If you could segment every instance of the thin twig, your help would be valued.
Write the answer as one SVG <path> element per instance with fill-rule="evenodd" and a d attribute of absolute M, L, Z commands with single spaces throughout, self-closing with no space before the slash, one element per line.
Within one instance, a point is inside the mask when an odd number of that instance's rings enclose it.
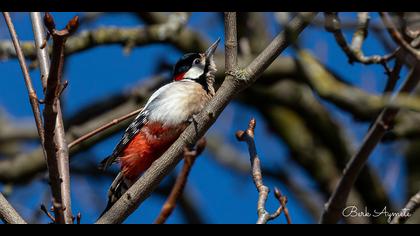
<path fill-rule="evenodd" d="M 139 113 L 143 108 L 141 108 L 122 116 L 118 118 L 113 119 L 112 121 L 101 126 L 95 129 L 73 141 L 68 145 L 69 150 L 70 149 L 75 146 L 90 138 L 99 133 L 121 122 L 133 117 Z"/>
<path fill-rule="evenodd" d="M 278 208 L 272 215 L 266 210 L 265 206 L 268 196 L 269 191 L 270 191 L 268 187 L 264 185 L 262 175 L 261 169 L 260 160 L 258 156 L 254 139 L 254 132 L 256 124 L 256 120 L 254 118 L 250 120 L 248 127 L 245 131 L 240 131 L 236 132 L 236 138 L 240 141 L 246 142 L 248 146 L 251 164 L 252 174 L 253 180 L 259 194 L 257 206 L 257 210 L 258 216 L 257 224 L 265 224 L 269 221 L 274 219 L 278 217 L 284 209 L 282 203 Z M 279 194 L 279 191 L 275 191 L 275 195 L 278 199 L 280 203 L 282 202 Z"/>
<path fill-rule="evenodd" d="M 277 188 L 275 188 L 275 195 L 278 200 L 280 203 L 284 213 L 286 220 L 288 224 L 292 224 L 291 218 L 287 207 L 286 205 L 288 201 L 287 197 L 283 195 L 282 195 L 281 191 Z"/>
<path fill-rule="evenodd" d="M 412 47 L 403 37 L 395 25 L 389 17 L 387 13 L 383 12 L 379 12 L 379 14 L 384 24 L 393 40 L 399 45 L 405 49 L 414 56 L 418 60 L 420 60 L 420 51 Z"/>
<path fill-rule="evenodd" d="M 79 212 L 76 217 L 76 224 L 80 224 L 81 222 L 82 214 Z"/>
<path fill-rule="evenodd" d="M 198 141 L 198 142 L 194 151 L 185 146 L 184 153 L 184 164 L 180 173 L 177 178 L 175 183 L 167 199 L 162 208 L 160 213 L 156 219 L 154 224 L 161 224 L 165 223 L 167 219 L 171 214 L 175 208 L 178 200 L 182 194 L 192 167 L 196 159 L 203 151 L 206 145 L 206 140 L 203 138 Z"/>
<path fill-rule="evenodd" d="M 10 204 L 4 197 L 0 192 L 0 218 L 4 223 L 9 224 L 26 224 L 26 222 L 24 220 Z"/>
<path fill-rule="evenodd" d="M 221 135 L 216 135 L 207 136 L 207 148 L 211 155 L 212 159 L 229 171 L 237 174 L 241 176 L 245 176 L 251 172 L 251 168 L 245 156 L 241 152 L 231 145 L 228 144 Z M 308 187 L 303 184 L 293 180 L 292 174 L 287 173 L 286 169 L 275 170 L 263 166 L 261 167 L 265 177 L 281 182 L 287 186 L 288 190 L 292 192 L 297 199 L 297 201 L 303 205 L 314 219 L 319 217 L 321 214 L 321 200 L 318 192 L 308 189 Z M 275 187 L 275 194 L 278 189 Z M 277 195 L 275 195 L 278 199 Z"/>
<path fill-rule="evenodd" d="M 403 224 L 415 213 L 418 208 L 420 208 L 420 191 L 410 198 L 410 199 L 403 209 L 392 219 L 391 224 Z"/>
<path fill-rule="evenodd" d="M 244 69 L 235 71 L 235 77 L 232 79 L 225 79 L 214 97 L 196 117 L 196 123 L 189 125 L 186 129 L 164 154 L 154 162 L 151 166 L 121 197 L 96 223 L 100 224 L 121 223 L 146 199 L 162 180 L 176 165 L 182 158 L 183 147 L 193 144 L 204 135 L 235 95 L 255 82 L 261 74 L 291 43 L 286 38 L 283 31 L 261 52 L 257 58 L 253 61 Z M 290 22 L 290 27 L 292 27 L 296 33 L 296 37 L 302 31 L 303 31 L 310 22 L 317 14 L 309 11 L 309 13 L 301 13 Z"/>
<path fill-rule="evenodd" d="M 44 204 L 41 204 L 40 209 L 51 221 L 52 223 L 56 223 L 54 216 L 50 213 Z"/>
<path fill-rule="evenodd" d="M 25 84 L 27 88 L 29 96 L 29 99 L 34 116 L 37 129 L 41 141 L 42 147 L 44 144 L 44 130 L 43 128 L 41 114 L 38 101 L 39 101 L 33 86 L 26 64 L 22 49 L 20 45 L 19 40 L 12 21 L 8 12 L 3 12 L 4 17 L 10 33 L 12 40 L 19 62 L 22 72 L 24 76 Z"/>
<path fill-rule="evenodd" d="M 369 21 L 369 16 L 367 12 L 360 12 L 358 15 L 358 26 L 355 32 L 350 47 L 348 44 L 341 29 L 340 21 L 338 16 L 336 12 L 326 12 L 325 15 L 325 27 L 327 31 L 332 32 L 338 44 L 346 54 L 348 57 L 350 65 L 355 62 L 359 62 L 366 65 L 373 64 L 382 64 L 386 68 L 386 62 L 395 57 L 395 55 L 399 50 L 398 48 L 393 52 L 389 54 L 383 56 L 375 55 L 367 57 L 363 54 L 362 45 L 364 41 L 367 36 L 367 29 Z"/>

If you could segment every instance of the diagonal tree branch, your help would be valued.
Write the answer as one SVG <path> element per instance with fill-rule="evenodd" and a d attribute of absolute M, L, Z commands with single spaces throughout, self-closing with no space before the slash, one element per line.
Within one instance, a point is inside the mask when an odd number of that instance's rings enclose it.
<path fill-rule="evenodd" d="M 194 163 L 196 159 L 204 150 L 207 141 L 203 138 L 198 141 L 195 150 L 190 150 L 187 146 L 184 150 L 184 164 L 168 197 L 162 208 L 160 213 L 156 219 L 154 224 L 161 224 L 165 223 L 167 219 L 171 214 L 175 208 L 176 204 L 178 200 L 181 196 L 184 190 L 189 174 Z"/>
<path fill-rule="evenodd" d="M 16 211 L 4 197 L 0 192 L 0 218 L 4 223 L 11 224 L 26 224 L 26 222 L 24 220 Z"/>
<path fill-rule="evenodd" d="M 112 120 L 112 121 L 101 126 L 93 130 L 82 136 L 71 142 L 68 146 L 69 150 L 70 149 L 75 146 L 90 138 L 99 133 L 117 124 L 133 117 L 137 115 L 143 108 L 141 108 L 134 111 L 120 117 Z"/>
<path fill-rule="evenodd" d="M 75 116 L 67 120 L 66 139 L 70 142 L 79 138 L 103 125 L 108 123 L 113 120 L 123 116 L 137 109 L 140 104 L 144 103 L 146 98 L 164 82 L 162 76 L 155 76 L 145 83 L 141 83 L 132 89 L 119 94 L 115 100 L 115 95 L 110 99 L 100 99 L 92 105 L 80 110 Z M 38 174 L 46 170 L 46 161 L 43 157 L 42 148 L 38 148 L 28 153 L 22 153 L 16 156 L 4 160 L 0 160 L 0 181 L 4 182 L 23 183 L 31 179 Z M 71 158 L 77 154 L 88 149 L 99 142 L 116 133 L 122 130 L 128 125 L 131 120 L 127 119 L 104 130 L 98 135 L 92 136 L 77 145 L 72 145 L 72 148 L 69 150 Z M 116 100 L 123 100 L 114 104 Z"/>
<path fill-rule="evenodd" d="M 290 43 L 283 31 L 276 37 L 273 40 L 255 60 L 243 70 L 238 70 L 234 72 L 235 77 L 231 78 L 227 76 L 215 96 L 196 118 L 197 123 L 189 125 L 187 128 L 169 149 L 157 160 L 152 165 L 135 183 L 96 223 L 100 224 L 111 223 L 121 223 L 125 219 L 148 197 L 161 181 L 176 165 L 180 161 L 183 148 L 187 145 L 192 145 L 205 134 L 234 96 L 257 80 L 258 76 L 274 61 L 276 57 L 288 47 Z M 317 14 L 310 12 L 308 13 L 302 13 L 290 21 L 289 26 L 297 35 L 306 28 L 309 23 Z M 224 29 L 228 31 L 232 29 Z"/>
<path fill-rule="evenodd" d="M 379 14 L 382 20 L 390 35 L 395 42 L 406 50 L 410 53 L 418 60 L 420 60 L 420 51 L 412 47 L 403 37 L 395 25 L 389 17 L 387 13 L 383 12 L 379 12 Z"/>
<path fill-rule="evenodd" d="M 399 113 L 399 108 L 390 108 L 388 107 L 383 110 L 367 133 L 361 146 L 354 156 L 351 159 L 344 170 L 344 172 L 334 192 L 325 206 L 325 207 L 320 223 L 337 223 L 340 218 L 341 212 L 344 207 L 349 194 L 361 170 L 365 165 L 370 155 L 376 146 L 385 134 L 390 128 L 395 117 Z M 420 72 L 420 66 L 417 62 L 398 93 L 410 93 L 418 83 Z M 309 55 L 304 52 L 300 52 L 300 58 L 308 58 Z M 394 98 L 399 95 L 397 94 Z"/>
<path fill-rule="evenodd" d="M 410 199 L 403 209 L 401 210 L 399 214 L 398 214 L 392 219 L 391 224 L 402 224 L 406 222 L 412 214 L 414 214 L 419 207 L 420 209 L 420 191 L 410 198 Z"/>

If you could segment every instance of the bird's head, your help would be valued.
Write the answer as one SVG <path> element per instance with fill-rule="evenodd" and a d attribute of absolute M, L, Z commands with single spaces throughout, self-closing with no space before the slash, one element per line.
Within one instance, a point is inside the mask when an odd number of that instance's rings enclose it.
<path fill-rule="evenodd" d="M 198 82 L 206 82 L 210 77 L 214 80 L 214 73 L 216 72 L 216 68 L 213 56 L 216 49 L 220 41 L 220 37 L 203 53 L 188 53 L 182 56 L 174 66 L 173 75 L 173 80 L 176 81 L 186 80 L 190 80 Z"/>

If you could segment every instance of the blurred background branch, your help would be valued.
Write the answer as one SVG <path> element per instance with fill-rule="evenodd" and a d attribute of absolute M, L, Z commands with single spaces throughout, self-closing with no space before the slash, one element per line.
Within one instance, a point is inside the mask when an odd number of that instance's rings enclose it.
<path fill-rule="evenodd" d="M 216 169 L 217 175 L 228 176 L 236 181 L 248 178 L 249 164 L 232 139 L 232 132 L 240 128 L 239 121 L 247 122 L 251 116 L 257 116 L 262 128 L 256 135 L 261 144 L 262 155 L 270 157 L 261 164 L 265 180 L 271 185 L 279 185 L 289 198 L 288 208 L 295 219 L 296 204 L 308 214 L 312 222 L 318 222 L 325 202 L 333 192 L 343 170 L 361 142 L 361 137 L 383 108 L 379 101 L 383 92 L 394 93 L 401 85 L 400 77 L 405 79 L 412 58 L 389 34 L 378 13 L 338 13 L 340 24 L 334 29 L 347 46 L 335 40 L 334 34 L 325 31 L 326 18 L 322 15 L 316 17 L 297 44 L 303 49 L 310 48 L 314 59 L 329 75 L 318 80 L 304 72 L 312 62 L 299 60 L 295 53 L 279 56 L 252 86 L 237 95 L 207 137 L 207 149 L 194 166 L 189 181 L 195 189 L 187 188 L 178 201 L 180 215 L 185 222 L 198 223 L 218 221 L 208 216 L 210 211 L 203 202 L 210 202 L 214 208 L 218 207 L 214 196 L 204 201 L 198 197 L 202 191 L 210 192 L 209 182 L 201 183 L 198 177 Z M 147 57 L 159 57 L 142 51 L 165 46 L 166 54 L 157 60 L 162 65 L 139 77 L 133 73 L 135 81 L 124 82 L 125 88 L 120 87 L 70 109 L 64 108 L 63 116 L 67 142 L 69 143 L 116 118 L 123 116 L 141 107 L 153 91 L 170 80 L 170 66 L 179 54 L 205 49 L 213 38 L 221 36 L 212 33 L 223 26 L 223 14 L 217 12 L 207 19 L 210 14 L 153 12 L 121 13 L 80 13 L 80 32 L 69 37 L 66 44 L 65 56 L 69 58 L 64 76 L 71 73 L 84 55 L 97 55 L 98 51 L 120 50 L 125 58 L 140 58 L 133 71 L 146 70 L 142 66 Z M 371 209 L 399 211 L 417 192 L 420 181 L 418 156 L 420 139 L 419 112 L 402 108 L 380 142 L 377 151 L 373 153 L 375 159 L 362 169 L 345 204 Z M 16 197 L 21 190 L 15 190 L 45 181 L 46 166 L 34 124 L 23 119 L 4 105 L 0 111 L 0 179 L 4 192 Z M 283 27 L 277 19 L 290 19 L 295 13 L 274 13 L 245 12 L 237 14 L 238 66 L 247 66 Z M 98 159 L 109 151 L 110 142 L 132 121 L 128 119 L 69 149 L 72 173 L 78 183 L 82 179 L 100 186 L 114 175 L 113 171 L 101 173 L 94 168 Z M 394 28 L 412 49 L 419 49 L 419 13 L 388 13 Z M 98 80 L 98 89 L 105 83 L 116 84 L 100 75 L 85 71 L 86 78 L 71 78 L 70 90 L 63 94 L 63 106 L 79 87 L 75 87 L 79 80 Z M 157 216 L 165 196 L 169 194 L 175 178 L 172 174 L 161 185 L 151 199 L 160 199 L 160 204 L 150 216 Z M 16 54 L 9 39 L 4 37 L 0 39 L 0 57 L 6 63 L 15 61 Z M 24 37 L 21 43 L 26 60 L 37 63 L 36 50 L 31 37 Z M 387 163 L 400 166 L 403 172 L 397 172 L 399 188 L 390 189 L 386 176 L 391 175 Z M 225 76 L 223 50 L 218 50 L 215 57 L 218 70 L 216 81 L 219 87 Z M 386 217 L 358 217 L 342 219 L 347 223 L 386 223 Z M 109 24 L 109 19 L 118 22 L 119 17 L 128 17 L 133 24 Z M 420 222 L 417 212 L 407 222 Z M 268 202 L 271 210 L 277 207 L 277 202 Z M 135 216 L 148 215 L 145 208 Z M 347 67 L 348 59 L 359 62 Z M 178 219 L 178 209 L 170 219 Z M 281 155 L 274 155 L 278 149 L 283 150 Z M 75 192 L 75 199 L 79 203 L 79 193 Z M 96 202 L 106 201 L 98 196 Z M 103 72 L 115 69 L 102 68 Z M 366 79 L 369 73 L 376 75 Z M 398 181 L 395 176 L 391 182 Z M 33 211 L 38 212 L 39 206 Z"/>

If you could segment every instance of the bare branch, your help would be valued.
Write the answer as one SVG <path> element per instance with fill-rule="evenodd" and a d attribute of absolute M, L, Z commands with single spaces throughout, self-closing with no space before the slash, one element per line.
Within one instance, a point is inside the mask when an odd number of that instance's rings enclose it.
<path fill-rule="evenodd" d="M 70 142 L 77 139 L 101 126 L 121 117 L 129 113 L 138 108 L 140 104 L 144 103 L 151 93 L 164 83 L 164 78 L 161 76 L 155 76 L 146 81 L 150 83 L 141 83 L 135 86 L 130 90 L 122 92 L 117 95 L 118 99 L 113 98 L 100 99 L 93 103 L 92 105 L 80 110 L 77 114 L 69 119 L 67 123 L 69 128 L 66 131 L 66 139 Z M 0 181 L 5 182 L 22 183 L 32 179 L 37 174 L 46 170 L 46 162 L 42 154 L 42 148 L 37 148 L 29 153 L 21 153 L 11 158 L 0 160 Z M 99 142 L 122 130 L 129 125 L 130 118 L 113 126 L 109 127 L 98 134 L 87 139 L 77 145 L 73 145 L 70 151 L 70 158 L 76 154 L 88 149 Z M 122 100 L 116 103 L 115 100 Z"/>
<path fill-rule="evenodd" d="M 136 12 L 137 15 L 147 24 L 162 24 L 166 22 L 168 17 L 164 12 Z"/>
<path fill-rule="evenodd" d="M 41 204 L 40 209 L 51 221 L 51 223 L 56 223 L 56 220 L 54 216 L 48 211 L 47 207 L 43 204 Z"/>
<path fill-rule="evenodd" d="M 4 223 L 11 224 L 26 224 L 26 222 L 24 220 L 9 203 L 0 192 L 0 218 Z"/>
<path fill-rule="evenodd" d="M 48 78 L 45 90 L 45 107 L 43 112 L 44 118 L 45 140 L 45 148 L 47 155 L 47 164 L 49 172 L 52 192 L 53 196 L 53 204 L 56 217 L 55 222 L 69 224 L 73 223 L 73 216 L 71 210 L 70 181 L 69 166 L 69 155 L 67 143 L 65 139 L 65 135 L 60 104 L 60 97 L 63 87 L 61 81 L 64 62 L 64 50 L 67 37 L 76 30 L 78 25 L 77 16 L 70 20 L 65 29 L 59 31 L 55 29 L 55 25 L 54 20 L 50 14 L 46 13 L 44 18 L 44 22 L 53 40 L 53 47 L 51 65 L 49 69 Z"/>
<path fill-rule="evenodd" d="M 284 31 L 280 34 L 275 37 L 269 45 L 265 48 L 263 52 L 258 55 L 243 71 L 247 78 L 251 78 L 248 82 L 254 82 L 261 74 L 278 56 L 278 51 L 282 52 L 284 50 L 288 47 L 290 42 L 294 42 L 303 29 L 308 25 L 315 15 L 312 13 L 302 13 L 297 16 L 285 27 L 288 32 L 293 32 L 293 35 L 288 36 L 286 31 Z"/>
<path fill-rule="evenodd" d="M 90 132 L 82 136 L 71 142 L 68 146 L 69 149 L 81 143 L 95 135 L 119 123 L 133 117 L 139 113 L 143 108 L 141 108 L 134 111 L 115 119 L 114 119 L 110 122 L 101 126 Z"/>
<path fill-rule="evenodd" d="M 42 23 L 41 14 L 40 12 L 31 12 L 30 14 L 31 18 L 34 35 L 36 49 L 37 57 L 38 60 L 40 65 L 41 76 L 42 86 L 44 89 L 44 91 L 47 86 L 47 81 L 50 64 L 48 53 L 45 47 L 41 47 L 44 42 L 46 33 L 45 35 L 44 27 Z"/>
<path fill-rule="evenodd" d="M 232 73 L 232 71 L 236 69 L 237 65 L 237 52 L 237 46 L 238 42 L 237 40 L 236 13 L 234 12 L 226 12 L 224 17 L 225 21 L 224 23 L 225 25 L 225 36 L 226 40 L 225 45 L 225 63 L 226 73 Z"/>
<path fill-rule="evenodd" d="M 266 210 L 265 205 L 268 197 L 269 189 L 263 182 L 262 174 L 261 169 L 260 160 L 257 153 L 254 138 L 254 132 L 256 124 L 256 119 L 252 118 L 249 123 L 248 128 L 244 131 L 240 131 L 236 132 L 236 138 L 240 141 L 246 142 L 248 146 L 251 164 L 252 174 L 253 180 L 259 194 L 257 206 L 257 210 L 258 216 L 257 224 L 265 224 L 269 221 L 274 219 L 278 217 L 284 209 L 283 205 L 285 202 L 281 203 L 282 201 L 280 195 L 280 193 L 276 188 L 275 195 L 281 204 L 277 210 L 272 214 L 271 214 Z"/>
<path fill-rule="evenodd" d="M 399 110 L 398 108 L 390 108 L 388 107 L 383 110 L 374 123 L 365 137 L 362 145 L 347 165 L 341 178 L 334 192 L 327 203 L 321 219 L 321 223 L 336 223 L 340 218 L 342 209 L 344 208 L 347 198 L 361 170 L 364 166 L 371 153 L 385 134 L 390 128 L 393 121 Z M 420 67 L 417 63 L 404 83 L 398 93 L 394 98 L 398 96 L 401 93 L 409 93 L 417 85 L 420 73 Z M 309 56 L 301 52 L 300 57 L 306 57 Z"/>
<path fill-rule="evenodd" d="M 8 12 L 3 12 L 4 17 L 10 33 L 12 40 L 21 68 L 29 95 L 29 99 L 34 116 L 37 129 L 39 136 L 40 136 L 41 144 L 44 145 L 44 130 L 42 124 L 42 120 L 37 96 L 32 83 L 26 64 L 22 49 L 20 45 L 19 40 L 12 21 Z M 45 155 L 45 150 L 44 153 Z"/>
<path fill-rule="evenodd" d="M 207 137 L 207 147 L 211 154 L 211 156 L 216 162 L 230 171 L 238 174 L 242 176 L 246 176 L 251 172 L 251 168 L 245 157 L 241 152 L 231 145 L 229 145 L 222 135 L 211 135 Z M 309 212 L 314 219 L 318 218 L 321 214 L 322 206 L 322 202 L 318 192 L 309 189 L 301 183 L 293 180 L 293 177 L 286 173 L 283 169 L 277 170 L 273 170 L 270 168 L 265 168 L 262 165 L 262 172 L 264 172 L 265 178 L 271 178 L 281 182 L 287 186 L 288 190 L 292 192 L 297 201 L 303 205 Z"/>
<path fill-rule="evenodd" d="M 338 44 L 346 54 L 349 59 L 349 63 L 351 64 L 356 61 L 365 64 L 382 64 L 386 69 L 386 62 L 391 59 L 395 57 L 395 55 L 399 49 L 397 49 L 393 52 L 387 55 L 382 56 L 376 55 L 371 56 L 367 57 L 363 54 L 362 47 L 364 40 L 367 36 L 367 29 L 369 21 L 369 17 L 368 12 L 362 12 L 358 13 L 358 23 L 357 30 L 355 31 L 350 47 L 348 44 L 341 29 L 340 21 L 338 17 L 337 13 L 330 13 L 325 13 L 325 26 L 326 30 L 333 33 L 336 40 Z"/>
<path fill-rule="evenodd" d="M 276 197 L 280 203 L 284 213 L 286 220 L 288 224 L 292 224 L 291 218 L 287 207 L 286 206 L 288 200 L 286 196 L 282 195 L 281 191 L 277 188 L 275 188 L 275 195 Z"/>
<path fill-rule="evenodd" d="M 418 60 L 420 60 L 420 51 L 414 48 L 406 41 L 398 30 L 395 25 L 389 18 L 388 14 L 384 12 L 379 12 L 380 16 L 390 35 L 395 42 L 406 50 L 410 53 Z"/>
<path fill-rule="evenodd" d="M 420 191 L 410 198 L 410 199 L 403 209 L 392 219 L 391 224 L 402 224 L 406 222 L 409 218 L 412 214 L 413 215 L 420 206 Z"/>
<path fill-rule="evenodd" d="M 198 156 L 202 153 L 204 149 L 206 144 L 206 140 L 202 137 L 198 142 L 196 146 L 195 150 L 191 150 L 187 147 L 185 147 L 184 152 L 184 164 L 182 169 L 176 180 L 176 181 L 167 199 L 162 208 L 160 213 L 156 219 L 154 224 L 161 224 L 165 223 L 168 218 L 175 208 L 178 200 L 182 194 L 188 178 L 188 176 L 195 161 Z"/>
<path fill-rule="evenodd" d="M 396 58 L 394 67 L 388 74 L 388 79 L 386 85 L 384 89 L 384 93 L 388 93 L 393 91 L 397 83 L 400 78 L 400 73 L 403 66 L 403 64 L 398 58 L 397 60 Z"/>
<path fill-rule="evenodd" d="M 184 26 L 186 18 L 180 17 L 178 23 L 172 21 L 161 24 L 152 25 L 144 27 L 123 28 L 117 27 L 102 27 L 91 30 L 85 30 L 78 34 L 70 37 L 66 43 L 65 55 L 67 56 L 99 46 L 108 45 L 120 45 L 126 48 L 130 48 L 158 43 L 168 43 L 183 51 L 206 50 L 207 41 L 198 33 Z M 12 49 L 12 45 L 6 41 L 0 41 L 0 58 L 6 59 L 18 56 Z M 32 59 L 36 59 L 36 48 L 33 42 L 23 41 L 22 47 L 25 57 Z M 53 48 L 48 48 L 50 52 Z"/>
<path fill-rule="evenodd" d="M 248 66 L 245 69 L 235 73 L 235 79 L 226 79 L 221 86 L 214 97 L 196 118 L 197 123 L 189 125 L 186 129 L 169 149 L 157 160 L 152 165 L 136 182 L 96 223 L 102 224 L 107 223 L 120 223 L 127 217 L 147 198 L 160 182 L 176 165 L 180 161 L 183 147 L 194 143 L 203 136 L 234 96 L 241 91 L 252 84 L 258 77 L 290 43 L 286 38 L 284 31 L 277 36 L 257 58 Z M 316 13 L 303 13 L 290 21 L 290 27 L 298 34 L 308 25 L 310 20 L 315 17 Z"/>
<path fill-rule="evenodd" d="M 361 112 L 362 114 L 364 109 L 368 109 L 369 113 L 375 110 L 378 111 L 386 107 L 391 108 L 402 108 L 416 111 L 420 111 L 420 104 L 418 96 L 411 96 L 409 93 L 415 85 L 411 79 L 409 86 L 410 90 L 403 89 L 400 93 L 394 95 L 391 93 L 386 93 L 383 95 L 370 95 L 355 87 L 349 86 L 337 80 L 307 51 L 301 50 L 299 54 L 298 59 L 300 66 L 304 72 L 306 80 L 321 97 L 331 101 L 341 107 L 347 109 L 351 109 L 353 114 Z M 363 107 L 358 105 L 363 104 Z"/>

